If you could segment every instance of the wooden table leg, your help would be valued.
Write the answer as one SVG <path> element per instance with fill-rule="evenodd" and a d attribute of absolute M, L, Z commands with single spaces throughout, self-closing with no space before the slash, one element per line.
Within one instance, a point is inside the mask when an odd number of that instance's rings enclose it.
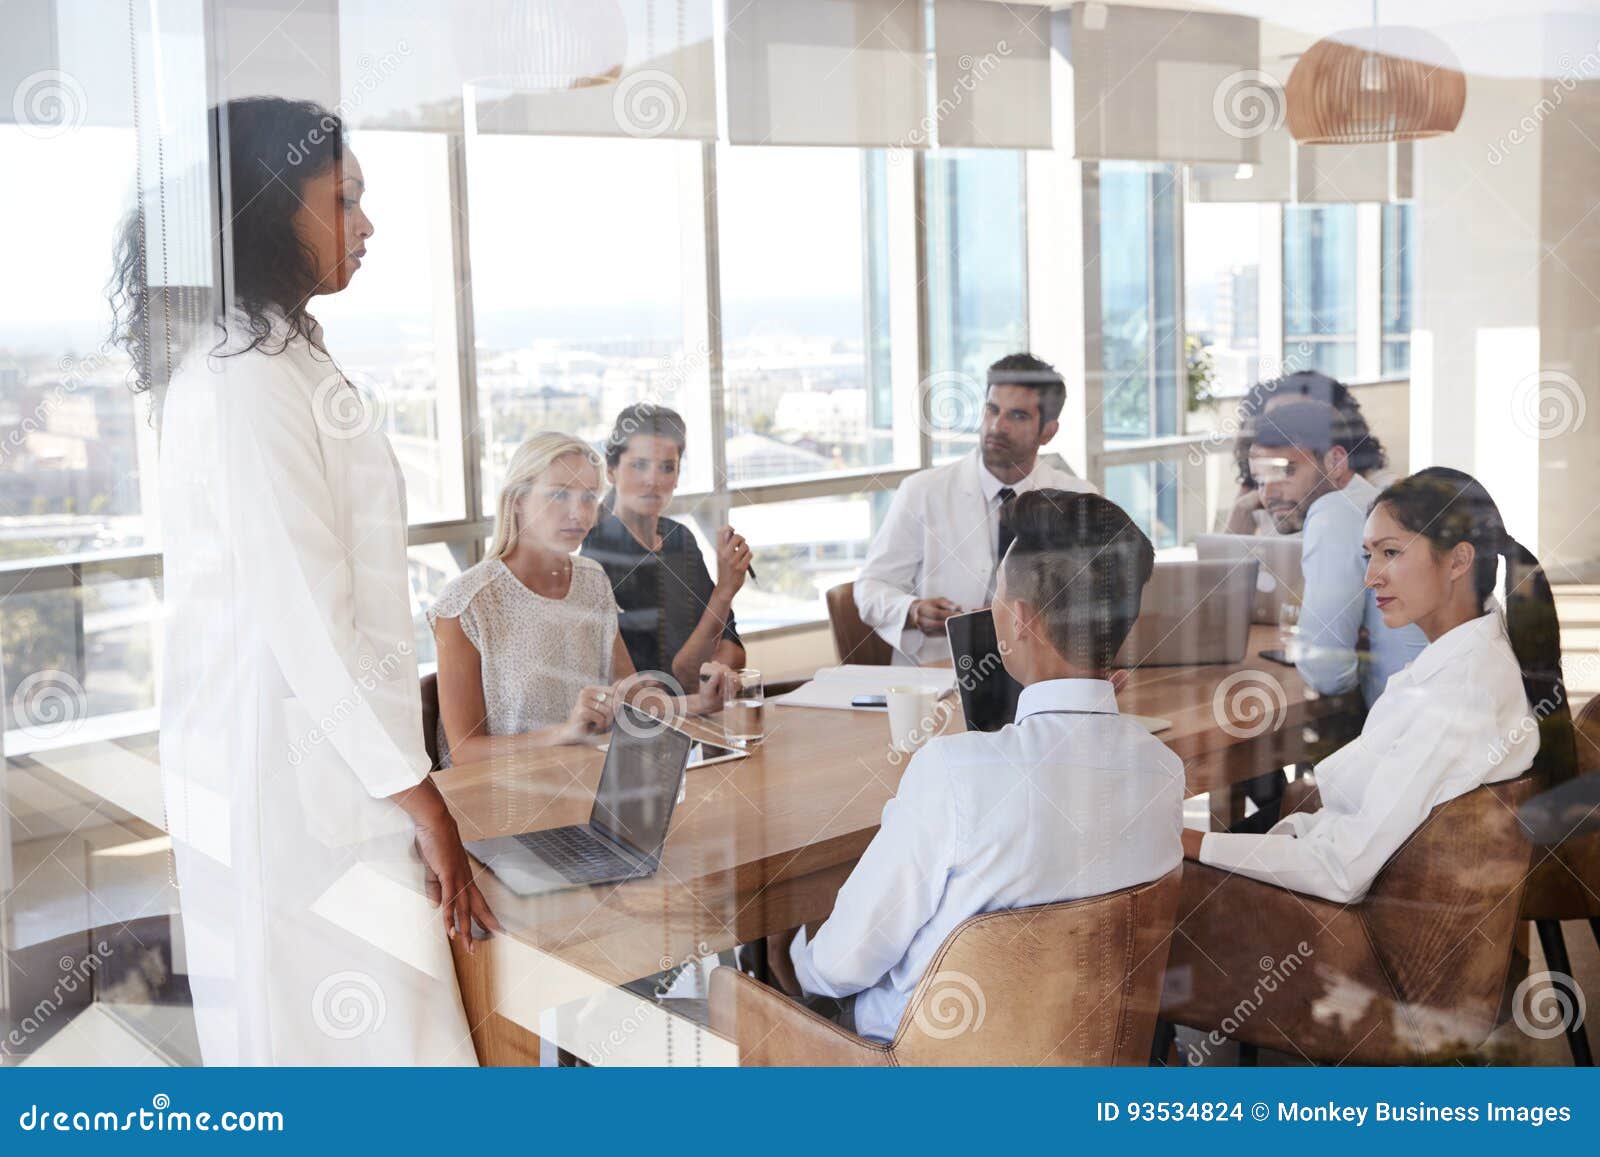
<path fill-rule="evenodd" d="M 469 954 L 462 941 L 452 941 L 451 945 L 460 992 L 479 1066 L 506 1067 L 538 1067 L 540 1063 L 541 1040 L 536 1035 L 497 1012 L 494 1000 L 491 961 L 495 949 L 493 940 L 476 941 L 476 952 Z"/>

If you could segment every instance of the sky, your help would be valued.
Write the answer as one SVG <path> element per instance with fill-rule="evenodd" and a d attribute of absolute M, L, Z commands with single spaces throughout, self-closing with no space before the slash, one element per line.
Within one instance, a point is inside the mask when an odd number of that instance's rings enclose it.
<path fill-rule="evenodd" d="M 680 167 L 700 165 L 697 142 L 498 137 L 475 140 L 468 157 L 475 304 L 488 310 L 680 300 L 683 261 L 681 220 L 689 213 L 679 194 Z M 10 275 L 0 279 L 0 327 L 7 331 L 66 320 L 97 320 L 105 315 L 103 292 L 116 224 L 132 200 L 134 153 L 131 130 L 84 126 L 49 140 L 32 137 L 13 125 L 0 130 L 0 232 L 0 259 Z M 861 273 L 860 155 L 851 150 L 721 148 L 722 271 L 725 297 L 821 297 L 859 294 Z M 352 143 L 367 175 L 365 206 L 377 227 L 362 271 L 337 309 L 374 316 L 425 312 L 434 263 L 430 249 L 445 233 L 427 228 L 431 212 L 443 219 L 443 137 L 419 134 L 357 133 Z"/>

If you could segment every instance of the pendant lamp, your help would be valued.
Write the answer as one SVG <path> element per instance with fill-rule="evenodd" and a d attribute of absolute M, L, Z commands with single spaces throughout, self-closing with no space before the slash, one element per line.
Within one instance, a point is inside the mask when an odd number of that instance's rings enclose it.
<path fill-rule="evenodd" d="M 1317 41 L 1299 58 L 1286 84 L 1287 121 L 1292 137 L 1301 144 L 1350 144 L 1415 140 L 1454 132 L 1464 111 L 1467 81 L 1449 47 L 1435 35 L 1417 27 L 1378 27 L 1375 6 L 1373 27 L 1344 32 Z"/>

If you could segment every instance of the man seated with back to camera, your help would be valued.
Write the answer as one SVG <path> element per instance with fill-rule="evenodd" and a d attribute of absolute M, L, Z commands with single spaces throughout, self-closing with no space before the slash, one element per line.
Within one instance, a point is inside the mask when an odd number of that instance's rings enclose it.
<path fill-rule="evenodd" d="M 995 733 L 967 732 L 933 739 L 914 756 L 882 816 L 880 829 L 841 889 L 830 917 L 809 938 L 802 929 L 769 957 L 774 980 L 789 993 L 869 1039 L 891 1041 L 926 966 L 956 925 L 976 914 L 1101 895 L 1160 878 L 1180 862 L 1184 767 L 1177 756 L 1136 722 L 1120 715 L 1108 668 L 1139 612 L 1142 590 L 1154 567 L 1153 546 L 1120 507 L 1099 495 L 1044 489 L 1019 495 L 1005 504 L 1004 525 L 1014 537 L 1000 567 L 992 608 L 1004 666 L 1023 686 L 1014 723 Z"/>

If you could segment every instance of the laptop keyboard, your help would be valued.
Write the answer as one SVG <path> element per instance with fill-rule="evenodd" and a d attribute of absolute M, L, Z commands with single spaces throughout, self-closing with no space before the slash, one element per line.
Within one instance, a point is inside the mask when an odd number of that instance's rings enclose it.
<path fill-rule="evenodd" d="M 514 838 L 573 884 L 602 882 L 650 874 L 646 867 L 624 857 L 602 840 L 582 828 L 566 827 L 520 834 Z"/>

